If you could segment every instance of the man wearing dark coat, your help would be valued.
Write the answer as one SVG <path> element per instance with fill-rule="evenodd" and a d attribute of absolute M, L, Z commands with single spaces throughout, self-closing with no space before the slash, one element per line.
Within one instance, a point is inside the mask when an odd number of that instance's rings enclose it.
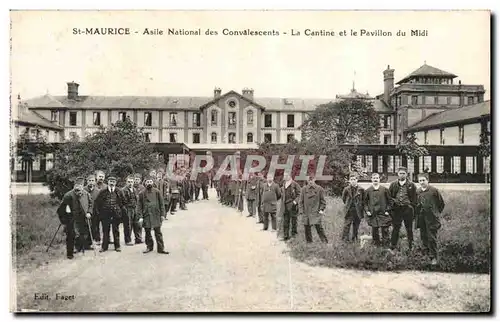
<path fill-rule="evenodd" d="M 90 194 L 84 190 L 84 178 L 77 178 L 73 189 L 65 194 L 57 210 L 57 213 L 61 222 L 66 228 L 66 241 L 67 259 L 73 259 L 74 248 L 76 247 L 77 251 L 84 251 L 87 243 L 87 235 L 89 232 L 87 220 L 90 220 L 93 212 L 93 203 Z"/>
<path fill-rule="evenodd" d="M 108 187 L 100 191 L 95 202 L 95 208 L 102 221 L 103 227 L 103 242 L 100 252 L 104 252 L 108 250 L 110 229 L 112 230 L 115 251 L 121 252 L 120 241 L 119 226 L 125 213 L 124 198 L 121 190 L 116 187 L 116 177 L 108 177 Z"/>
<path fill-rule="evenodd" d="M 413 234 L 413 230 L 414 210 L 417 202 L 416 187 L 414 184 L 407 179 L 407 171 L 405 167 L 398 167 L 398 180 L 391 183 L 389 187 L 389 191 L 390 195 L 393 200 L 392 217 L 392 221 L 393 229 L 391 239 L 391 249 L 396 249 L 399 239 L 399 234 L 403 221 L 404 223 L 407 234 L 409 249 L 412 250 L 414 237 Z"/>
<path fill-rule="evenodd" d="M 280 210 L 283 220 L 284 238 L 283 238 L 286 242 L 290 237 L 290 227 L 291 229 L 291 237 L 295 237 L 297 233 L 297 223 L 298 203 L 299 203 L 301 187 L 298 183 L 294 181 L 289 173 L 285 173 L 284 178 L 284 183 L 282 189 L 282 194 Z"/>
<path fill-rule="evenodd" d="M 144 227 L 145 233 L 145 239 L 147 248 L 144 253 L 152 252 L 154 248 L 154 244 L 150 230 L 154 230 L 155 238 L 157 246 L 157 252 L 160 254 L 170 254 L 164 248 L 164 244 L 161 229 L 162 222 L 166 216 L 166 212 L 164 203 L 164 199 L 159 190 L 153 187 L 153 179 L 148 177 L 145 182 L 146 187 L 139 195 L 137 207 L 137 211 L 139 218 L 139 223 Z"/>
<path fill-rule="evenodd" d="M 96 172 L 96 177 L 97 181 L 95 187 L 97 189 L 97 193 L 103 189 L 107 189 L 107 185 L 105 182 L 105 174 L 103 171 L 99 170 L 97 171 Z M 101 238 L 102 232 L 101 234 L 102 221 L 97 212 L 95 212 L 95 217 L 96 215 L 95 221 L 97 221 L 97 233 L 92 235 L 96 241 L 97 245 L 101 245 Z M 95 199 L 93 199 L 94 201 L 94 207 L 95 205 Z"/>
<path fill-rule="evenodd" d="M 246 196 L 248 213 L 249 213 L 247 217 L 254 217 L 256 213 L 257 204 L 258 192 L 258 179 L 255 175 L 251 173 L 249 176 L 249 179 L 247 183 L 246 192 Z"/>
<path fill-rule="evenodd" d="M 356 173 L 351 173 L 349 180 L 349 186 L 344 189 L 342 195 L 342 199 L 344 203 L 344 224 L 342 234 L 342 240 L 349 241 L 349 233 L 352 225 L 352 235 L 351 240 L 354 241 L 358 239 L 358 234 L 359 226 L 363 217 L 364 205 L 363 206 L 364 194 L 364 189 L 358 185 L 358 177 Z"/>
<path fill-rule="evenodd" d="M 208 189 L 210 180 L 209 175 L 208 173 L 202 173 L 200 174 L 199 174 L 201 189 L 202 193 L 202 197 L 204 200 L 208 200 L 209 199 L 208 194 Z"/>
<path fill-rule="evenodd" d="M 371 180 L 372 178 L 372 185 L 365 190 L 364 208 L 367 216 L 367 224 L 372 227 L 372 235 L 374 244 L 378 245 L 389 246 L 389 230 L 392 220 L 390 214 L 392 206 L 392 199 L 390 196 L 388 189 L 380 185 L 380 177 L 378 173 L 372 173 Z M 381 229 L 382 241 L 380 239 L 379 229 L 380 231 Z"/>
<path fill-rule="evenodd" d="M 263 229 L 264 231 L 268 230 L 269 222 L 269 217 L 271 217 L 271 223 L 272 231 L 277 231 L 277 225 L 276 218 L 277 206 L 278 200 L 282 197 L 280 188 L 274 181 L 273 175 L 268 174 L 267 178 L 267 182 L 263 185 L 262 196 L 262 205 L 264 216 L 264 225 Z"/>
<path fill-rule="evenodd" d="M 101 238 L 100 235 L 101 233 L 99 228 L 100 222 L 98 216 L 94 215 L 91 218 L 91 233 L 88 237 L 88 245 L 92 244 L 91 236 L 93 238 L 97 245 L 100 245 Z M 90 194 L 93 204 L 100 190 L 96 186 L 96 179 L 95 175 L 91 175 L 87 177 L 87 185 L 84 189 Z"/>
<path fill-rule="evenodd" d="M 127 179 L 127 184 L 122 190 L 124 202 L 125 215 L 123 219 L 124 239 L 127 246 L 133 245 L 131 238 L 132 232 L 134 232 L 135 244 L 139 244 L 142 238 L 142 234 L 138 228 L 138 219 L 136 213 L 137 201 L 137 197 L 138 193 L 135 191 L 134 184 L 134 177 L 130 175 Z"/>
<path fill-rule="evenodd" d="M 309 175 L 308 183 L 302 188 L 299 200 L 299 216 L 301 216 L 304 225 L 306 242 L 309 243 L 313 242 L 312 236 L 312 226 L 314 226 L 321 241 L 328 244 L 328 240 L 325 234 L 322 224 L 322 219 L 326 206 L 325 194 L 324 189 L 315 183 L 315 175 Z"/>
<path fill-rule="evenodd" d="M 429 253 L 432 259 L 431 265 L 437 265 L 438 261 L 438 256 L 437 235 L 438 231 L 441 227 L 440 219 L 440 215 L 444 209 L 445 204 L 441 194 L 438 189 L 429 185 L 428 174 L 419 174 L 418 179 L 421 187 L 417 190 L 417 199 L 416 214 L 417 226 L 420 230 L 420 235 L 424 250 Z"/>
<path fill-rule="evenodd" d="M 257 176 L 257 189 L 256 187 L 257 192 L 256 205 L 258 217 L 258 222 L 256 223 L 263 223 L 263 217 L 264 219 L 262 208 L 262 195 L 263 187 L 265 183 L 265 181 L 262 173 L 258 173 Z"/>
<path fill-rule="evenodd" d="M 145 188 L 142 184 L 141 181 L 142 178 L 140 174 L 138 173 L 137 172 L 134 176 L 134 191 L 135 191 L 137 195 L 137 197 L 140 192 L 141 191 Z"/>
<path fill-rule="evenodd" d="M 236 199 L 236 203 L 237 209 L 239 212 L 243 212 L 244 208 L 244 196 L 246 187 L 246 183 L 243 179 L 242 181 L 241 174 L 240 176 L 236 181 L 236 188 L 237 186 L 236 195 L 237 193 Z"/>

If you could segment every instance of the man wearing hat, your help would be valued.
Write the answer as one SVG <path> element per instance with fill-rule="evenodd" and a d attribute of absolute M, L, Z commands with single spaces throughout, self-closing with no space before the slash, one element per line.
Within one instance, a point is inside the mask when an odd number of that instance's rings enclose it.
<path fill-rule="evenodd" d="M 120 252 L 121 250 L 120 246 L 119 225 L 126 212 L 124 199 L 122 191 L 116 187 L 117 178 L 112 176 L 108 178 L 108 187 L 100 191 L 95 202 L 95 208 L 102 221 L 103 229 L 103 240 L 100 252 L 104 252 L 108 250 L 110 229 L 111 227 L 112 231 L 115 251 Z"/>
<path fill-rule="evenodd" d="M 154 245 L 151 233 L 152 228 L 154 232 L 157 245 L 157 252 L 160 254 L 169 254 L 164 248 L 164 244 L 161 229 L 162 222 L 166 216 L 166 212 L 164 203 L 164 199 L 159 190 L 153 187 L 153 177 L 148 177 L 145 181 L 146 187 L 139 195 L 137 209 L 140 224 L 144 227 L 146 237 L 145 238 L 147 248 L 143 253 L 148 253 L 153 251 Z"/>
<path fill-rule="evenodd" d="M 417 226 L 420 230 L 421 241 L 425 252 L 428 252 L 432 259 L 431 265 L 437 265 L 438 261 L 437 232 L 441 227 L 440 218 L 440 214 L 444 210 L 445 204 L 441 194 L 438 189 L 429 185 L 429 177 L 427 173 L 417 175 L 421 187 L 417 190 L 416 222 Z"/>
<path fill-rule="evenodd" d="M 364 189 L 358 185 L 358 177 L 357 173 L 351 173 L 349 177 L 349 185 L 344 188 L 342 195 L 342 199 L 344 203 L 344 224 L 342 234 L 342 240 L 348 242 L 349 240 L 349 233 L 352 225 L 352 232 L 351 241 L 356 241 L 358 238 L 358 232 L 361 221 L 363 217 L 364 209 Z"/>
<path fill-rule="evenodd" d="M 407 169 L 404 167 L 398 167 L 398 180 L 391 183 L 389 187 L 389 191 L 390 195 L 393 200 L 392 217 L 392 221 L 393 229 L 391 239 L 391 249 L 396 249 L 399 239 L 399 233 L 403 222 L 404 223 L 407 234 L 409 249 L 412 250 L 413 246 L 413 228 L 414 210 L 417 202 L 416 187 L 407 177 Z"/>
<path fill-rule="evenodd" d="M 311 243 L 313 241 L 312 234 L 312 226 L 314 226 L 320 239 L 324 243 L 328 243 L 328 241 L 322 223 L 324 213 L 326 206 L 325 193 L 323 188 L 316 184 L 316 179 L 314 174 L 310 174 L 307 184 L 302 187 L 299 199 L 299 214 L 302 218 L 305 230 L 305 238 L 307 243 Z"/>
<path fill-rule="evenodd" d="M 89 234 L 87 220 L 91 219 L 93 210 L 93 203 L 90 194 L 84 190 L 84 178 L 79 177 L 75 181 L 74 188 L 65 194 L 57 210 L 57 212 L 62 224 L 65 225 L 66 231 L 66 239 L 67 259 L 73 259 L 74 247 L 78 251 L 82 251 L 85 249 L 87 242 L 87 234 Z"/>

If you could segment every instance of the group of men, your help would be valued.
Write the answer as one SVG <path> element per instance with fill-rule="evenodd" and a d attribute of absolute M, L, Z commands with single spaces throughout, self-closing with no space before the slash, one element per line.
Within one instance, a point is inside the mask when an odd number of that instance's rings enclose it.
<path fill-rule="evenodd" d="M 152 252 L 154 245 L 150 230 L 154 230 L 158 254 L 169 254 L 165 249 L 161 232 L 161 225 L 168 213 L 174 216 L 178 203 L 181 210 L 187 210 L 186 203 L 198 201 L 200 189 L 203 193 L 203 199 L 208 199 L 209 176 L 201 173 L 196 181 L 189 178 L 190 169 L 181 168 L 171 176 L 167 176 L 161 171 L 152 170 L 149 175 L 143 181 L 140 173 L 126 177 L 126 185 L 122 188 L 117 188 L 117 177 L 110 176 L 105 184 L 105 175 L 103 171 L 97 171 L 95 175 L 88 176 L 86 182 L 84 178 L 80 177 L 75 180 L 73 189 L 65 194 L 57 211 L 61 223 L 65 226 L 67 259 L 74 259 L 74 252 L 82 252 L 93 249 L 94 243 L 101 246 L 100 253 L 108 250 L 109 244 L 114 244 L 114 251 L 121 252 L 119 226 L 123 223 L 124 239 L 126 246 L 131 246 L 143 243 L 142 232 L 144 228 L 146 248 L 145 253 Z M 110 238 L 110 229 L 112 233 L 112 242 Z M 132 233 L 134 238 L 132 243 Z"/>

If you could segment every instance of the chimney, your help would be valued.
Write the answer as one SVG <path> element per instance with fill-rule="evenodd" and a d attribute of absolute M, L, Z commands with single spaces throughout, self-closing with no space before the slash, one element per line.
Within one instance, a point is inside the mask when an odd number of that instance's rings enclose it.
<path fill-rule="evenodd" d="M 386 70 L 383 71 L 384 81 L 384 100 L 389 106 L 390 104 L 390 92 L 393 90 L 394 86 L 394 69 L 391 69 L 389 65 L 388 65 Z"/>
<path fill-rule="evenodd" d="M 78 90 L 79 84 L 73 81 L 67 83 L 68 92 L 68 96 L 67 94 L 68 99 L 75 100 L 78 98 Z"/>
<path fill-rule="evenodd" d="M 248 99 L 253 101 L 254 91 L 253 89 L 245 88 L 243 88 L 242 93 L 243 96 Z"/>
<path fill-rule="evenodd" d="M 214 89 L 214 98 L 217 98 L 221 96 L 221 89 L 217 87 Z"/>

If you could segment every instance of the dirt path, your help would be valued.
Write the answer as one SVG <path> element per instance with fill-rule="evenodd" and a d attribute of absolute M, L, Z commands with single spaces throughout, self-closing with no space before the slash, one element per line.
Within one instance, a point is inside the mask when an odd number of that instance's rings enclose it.
<path fill-rule="evenodd" d="M 276 240 L 275 233 L 260 231 L 261 227 L 255 221 L 231 209 L 218 205 L 211 190 L 211 200 L 189 204 L 189 209 L 169 218 L 162 227 L 165 244 L 171 255 L 142 254 L 145 246 L 122 246 L 122 253 L 110 251 L 95 258 L 92 252 L 77 256 L 73 261 L 62 259 L 34 271 L 17 273 L 18 310 L 69 311 L 296 311 L 463 311 L 489 300 L 490 279 L 488 275 L 424 273 L 415 272 L 395 273 L 377 273 L 315 267 L 296 262 L 287 255 L 285 244 Z M 34 300 L 35 293 L 47 293 L 51 300 Z M 56 293 L 75 297 L 67 300 L 56 300 Z"/>

